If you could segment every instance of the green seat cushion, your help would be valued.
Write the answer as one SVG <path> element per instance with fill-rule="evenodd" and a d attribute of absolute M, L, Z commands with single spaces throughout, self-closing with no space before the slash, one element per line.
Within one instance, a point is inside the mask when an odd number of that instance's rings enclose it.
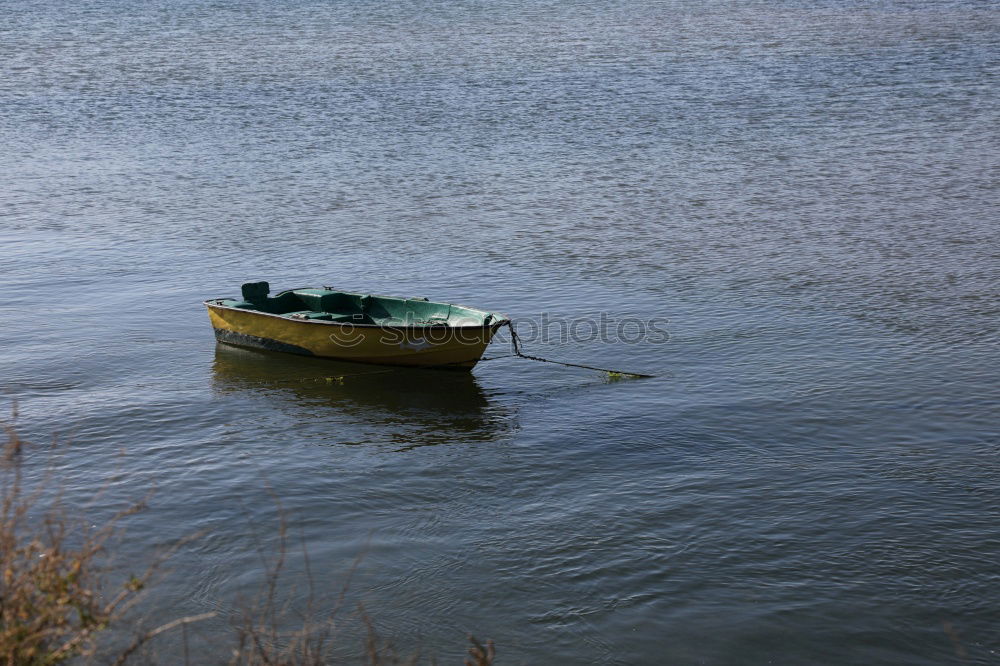
<path fill-rule="evenodd" d="M 302 304 L 312 310 L 320 312 L 327 312 L 341 314 L 352 314 L 362 312 L 360 298 L 355 295 L 318 289 L 302 289 L 293 292 Z"/>

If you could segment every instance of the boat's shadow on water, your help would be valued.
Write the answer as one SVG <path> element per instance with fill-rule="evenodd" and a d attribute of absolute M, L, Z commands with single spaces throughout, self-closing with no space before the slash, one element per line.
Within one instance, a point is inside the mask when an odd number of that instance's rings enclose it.
<path fill-rule="evenodd" d="M 245 396 L 250 399 L 266 396 L 277 409 L 297 419 L 307 415 L 311 418 L 328 417 L 335 419 L 346 437 L 336 439 L 339 444 L 390 444 L 402 451 L 430 445 L 491 441 L 508 436 L 516 427 L 513 411 L 488 396 L 472 373 L 461 371 L 396 368 L 319 359 L 217 344 L 213 366 L 215 389 L 222 393 Z"/>

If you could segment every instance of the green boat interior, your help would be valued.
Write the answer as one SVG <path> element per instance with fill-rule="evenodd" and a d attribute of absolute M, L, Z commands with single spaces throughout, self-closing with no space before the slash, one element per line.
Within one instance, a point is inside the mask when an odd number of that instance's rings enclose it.
<path fill-rule="evenodd" d="M 331 288 L 305 288 L 283 291 L 272 297 L 267 281 L 242 284 L 242 300 L 219 299 L 214 302 L 223 306 L 284 316 L 291 319 L 342 322 L 364 325 L 397 326 L 485 326 L 503 319 L 501 315 L 450 304 L 434 302 L 419 298 L 406 299 L 338 291 Z"/>

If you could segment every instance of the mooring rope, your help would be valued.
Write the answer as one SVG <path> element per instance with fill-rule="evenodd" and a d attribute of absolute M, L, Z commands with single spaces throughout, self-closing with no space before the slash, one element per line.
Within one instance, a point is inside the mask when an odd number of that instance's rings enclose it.
<path fill-rule="evenodd" d="M 652 378 L 654 375 L 602 368 L 588 365 L 565 362 L 524 354 L 521 350 L 521 343 L 513 325 L 513 321 L 508 320 L 503 325 L 507 327 L 510 331 L 514 350 L 514 355 L 518 357 L 530 360 L 592 370 L 607 373 L 610 379 L 633 378 Z"/>

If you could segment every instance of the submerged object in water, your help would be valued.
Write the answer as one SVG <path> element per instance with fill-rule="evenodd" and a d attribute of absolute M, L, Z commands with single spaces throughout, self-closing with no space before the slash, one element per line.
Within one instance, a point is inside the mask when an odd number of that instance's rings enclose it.
<path fill-rule="evenodd" d="M 272 297 L 267 281 L 242 284 L 242 299 L 213 299 L 205 301 L 217 340 L 225 343 L 349 361 L 392 365 L 470 369 L 479 361 L 496 331 L 510 322 L 504 315 L 453 304 L 339 291 L 330 287 L 285 290 Z"/>

